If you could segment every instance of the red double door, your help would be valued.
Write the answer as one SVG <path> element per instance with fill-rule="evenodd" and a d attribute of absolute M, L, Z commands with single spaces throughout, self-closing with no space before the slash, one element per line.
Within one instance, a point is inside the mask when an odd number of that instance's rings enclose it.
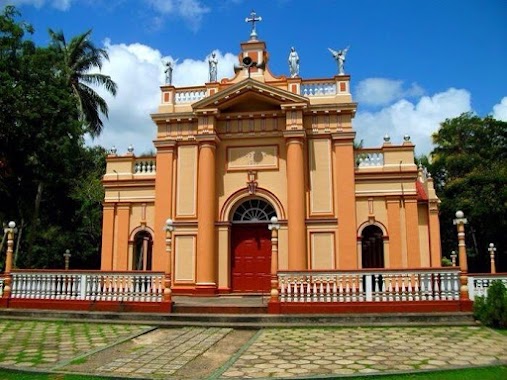
<path fill-rule="evenodd" d="M 271 248 L 271 233 L 268 229 L 266 224 L 249 224 L 247 225 L 233 225 L 231 229 L 232 238 L 231 245 L 231 250 L 232 254 L 231 263 L 232 270 L 231 277 L 231 286 L 233 292 L 246 293 L 268 293 L 270 288 Z"/>

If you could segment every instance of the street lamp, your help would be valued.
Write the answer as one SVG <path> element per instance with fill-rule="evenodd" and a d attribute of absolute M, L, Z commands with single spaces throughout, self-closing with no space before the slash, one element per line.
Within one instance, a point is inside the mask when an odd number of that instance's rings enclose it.
<path fill-rule="evenodd" d="M 65 270 L 68 270 L 69 268 L 70 256 L 71 258 L 70 250 L 68 249 L 67 248 L 64 254 L 63 253 L 65 265 Z"/>
<path fill-rule="evenodd" d="M 496 248 L 493 243 L 490 243 L 489 246 L 488 250 L 490 254 L 490 271 L 493 275 L 494 274 L 496 273 L 495 256 Z"/>
<path fill-rule="evenodd" d="M 3 296 L 5 298 L 9 298 L 11 293 L 11 288 L 12 278 L 10 273 L 12 269 L 13 252 L 14 240 L 14 235 L 17 231 L 16 224 L 13 220 L 8 223 L 8 227 L 4 228 L 4 232 L 7 236 L 7 247 L 5 267 L 4 275 L 5 275 L 4 281 Z"/>
<path fill-rule="evenodd" d="M 172 233 L 174 230 L 174 224 L 173 220 L 169 218 L 165 223 L 164 229 L 166 233 L 166 252 L 168 253 L 166 270 L 164 284 L 164 301 L 169 302 L 171 301 L 171 283 L 172 273 L 171 275 L 172 267 Z"/>
<path fill-rule="evenodd" d="M 278 289 L 278 274 L 277 276 L 278 268 L 278 230 L 280 229 L 280 225 L 276 216 L 274 216 L 270 219 L 270 223 L 267 228 L 271 231 L 272 254 L 271 261 L 271 281 L 270 302 L 277 302 L 279 294 Z"/>
<path fill-rule="evenodd" d="M 467 284 L 468 278 L 467 273 L 468 269 L 467 264 L 466 245 L 465 238 L 465 226 L 468 222 L 464 215 L 463 211 L 460 210 L 455 213 L 456 218 L 453 220 L 453 224 L 457 226 L 458 244 L 459 261 L 459 265 L 461 270 L 460 281 L 461 284 L 460 289 L 460 299 L 468 299 L 468 288 Z"/>

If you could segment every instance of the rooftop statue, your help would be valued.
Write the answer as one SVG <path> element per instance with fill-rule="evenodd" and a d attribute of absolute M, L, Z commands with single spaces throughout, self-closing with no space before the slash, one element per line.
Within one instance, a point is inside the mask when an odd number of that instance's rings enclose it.
<path fill-rule="evenodd" d="M 292 47 L 288 59 L 289 68 L 290 72 L 290 76 L 291 78 L 298 77 L 299 75 L 299 57 L 294 47 Z"/>
<path fill-rule="evenodd" d="M 174 63 L 170 61 L 169 61 L 164 65 L 167 67 L 165 71 L 166 76 L 165 79 L 165 83 L 169 85 L 172 85 L 172 79 L 173 65 Z"/>
<path fill-rule="evenodd" d="M 217 71 L 218 59 L 216 58 L 216 54 L 214 51 L 208 61 L 209 63 L 209 82 L 217 82 Z"/>
<path fill-rule="evenodd" d="M 338 65 L 338 75 L 345 75 L 344 69 L 344 65 L 347 52 L 349 50 L 350 46 L 348 46 L 348 47 L 342 50 L 340 50 L 336 51 L 330 48 L 327 49 L 331 52 Z"/>

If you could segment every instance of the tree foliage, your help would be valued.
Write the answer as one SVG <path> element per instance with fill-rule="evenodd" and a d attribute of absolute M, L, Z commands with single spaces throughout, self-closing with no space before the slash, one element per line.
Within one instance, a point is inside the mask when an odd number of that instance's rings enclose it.
<path fill-rule="evenodd" d="M 98 266 L 101 223 L 101 211 L 102 189 L 97 186 L 105 168 L 105 153 L 103 149 L 85 147 L 83 137 L 86 130 L 79 118 L 78 101 L 69 89 L 66 76 L 61 75 L 62 69 L 61 57 L 54 49 L 37 47 L 25 37 L 32 31 L 30 26 L 18 20 L 19 14 L 14 7 L 7 6 L 0 15 L 0 112 L 0 222 L 5 223 L 12 219 L 19 225 L 16 244 L 15 265 L 19 267 L 48 268 L 61 268 L 63 264 L 63 254 L 67 248 L 72 251 L 71 265 L 90 268 Z"/>
<path fill-rule="evenodd" d="M 507 205 L 507 123 L 489 117 L 481 118 L 468 112 L 455 118 L 445 120 L 438 131 L 432 136 L 436 146 L 431 155 L 430 171 L 434 176 L 437 193 L 441 200 L 441 216 L 442 244 L 444 255 L 457 248 L 456 230 L 452 223 L 456 210 L 463 210 L 467 219 L 466 234 L 470 271 L 481 272 L 489 272 L 489 254 L 487 250 L 489 243 L 494 243 L 497 247 L 497 270 L 507 270 Z"/>
<path fill-rule="evenodd" d="M 62 66 L 61 71 L 67 86 L 71 89 L 77 100 L 81 117 L 92 137 L 98 136 L 102 132 L 103 124 L 99 112 L 108 117 L 108 107 L 106 101 L 101 97 L 97 93 L 90 85 L 104 87 L 111 95 L 116 95 L 117 89 L 117 85 L 109 76 L 99 73 L 91 73 L 90 70 L 97 68 L 102 69 L 103 60 L 109 59 L 106 49 L 97 48 L 90 39 L 91 30 L 74 37 L 68 44 L 62 31 L 56 32 L 50 29 L 48 30 L 52 41 L 51 47 L 61 59 Z"/>

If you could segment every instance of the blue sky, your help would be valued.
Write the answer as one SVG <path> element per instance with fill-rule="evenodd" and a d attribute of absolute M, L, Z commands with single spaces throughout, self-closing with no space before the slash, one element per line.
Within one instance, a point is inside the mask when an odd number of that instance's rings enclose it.
<path fill-rule="evenodd" d="M 114 99 L 107 97 L 111 111 L 103 135 L 95 141 L 108 147 L 115 144 L 121 153 L 131 143 L 139 154 L 152 149 L 154 126 L 148 115 L 156 110 L 159 98 L 159 85 L 163 83 L 163 61 L 178 59 L 174 73 L 174 82 L 178 85 L 200 85 L 207 77 L 207 57 L 214 50 L 219 58 L 219 78 L 232 76 L 232 68 L 239 50 L 239 43 L 248 39 L 250 28 L 244 21 L 253 7 L 263 19 L 257 28 L 259 39 L 266 41 L 270 55 L 270 69 L 275 75 L 288 74 L 287 58 L 291 46 L 295 47 L 300 57 L 300 75 L 304 78 L 331 77 L 336 74 L 336 65 L 327 48 L 339 49 L 350 45 L 345 70 L 351 77 L 354 100 L 359 103 L 357 116 L 354 122 L 358 140 L 363 139 L 365 146 L 380 146 L 385 133 L 390 134 L 394 143 L 401 142 L 403 134 L 410 134 L 419 154 L 431 151 L 430 135 L 445 118 L 456 116 L 465 111 L 472 111 L 482 116 L 490 114 L 507 121 L 507 0 L 469 0 L 391 0 L 325 1 L 273 0 L 269 1 L 217 0 L 0 0 L 0 4 L 16 4 L 22 13 L 22 18 L 35 26 L 34 40 L 40 45 L 48 44 L 47 29 L 63 30 L 68 38 L 92 28 L 95 43 L 109 49 L 111 60 L 102 69 L 119 84 L 119 95 Z"/>

